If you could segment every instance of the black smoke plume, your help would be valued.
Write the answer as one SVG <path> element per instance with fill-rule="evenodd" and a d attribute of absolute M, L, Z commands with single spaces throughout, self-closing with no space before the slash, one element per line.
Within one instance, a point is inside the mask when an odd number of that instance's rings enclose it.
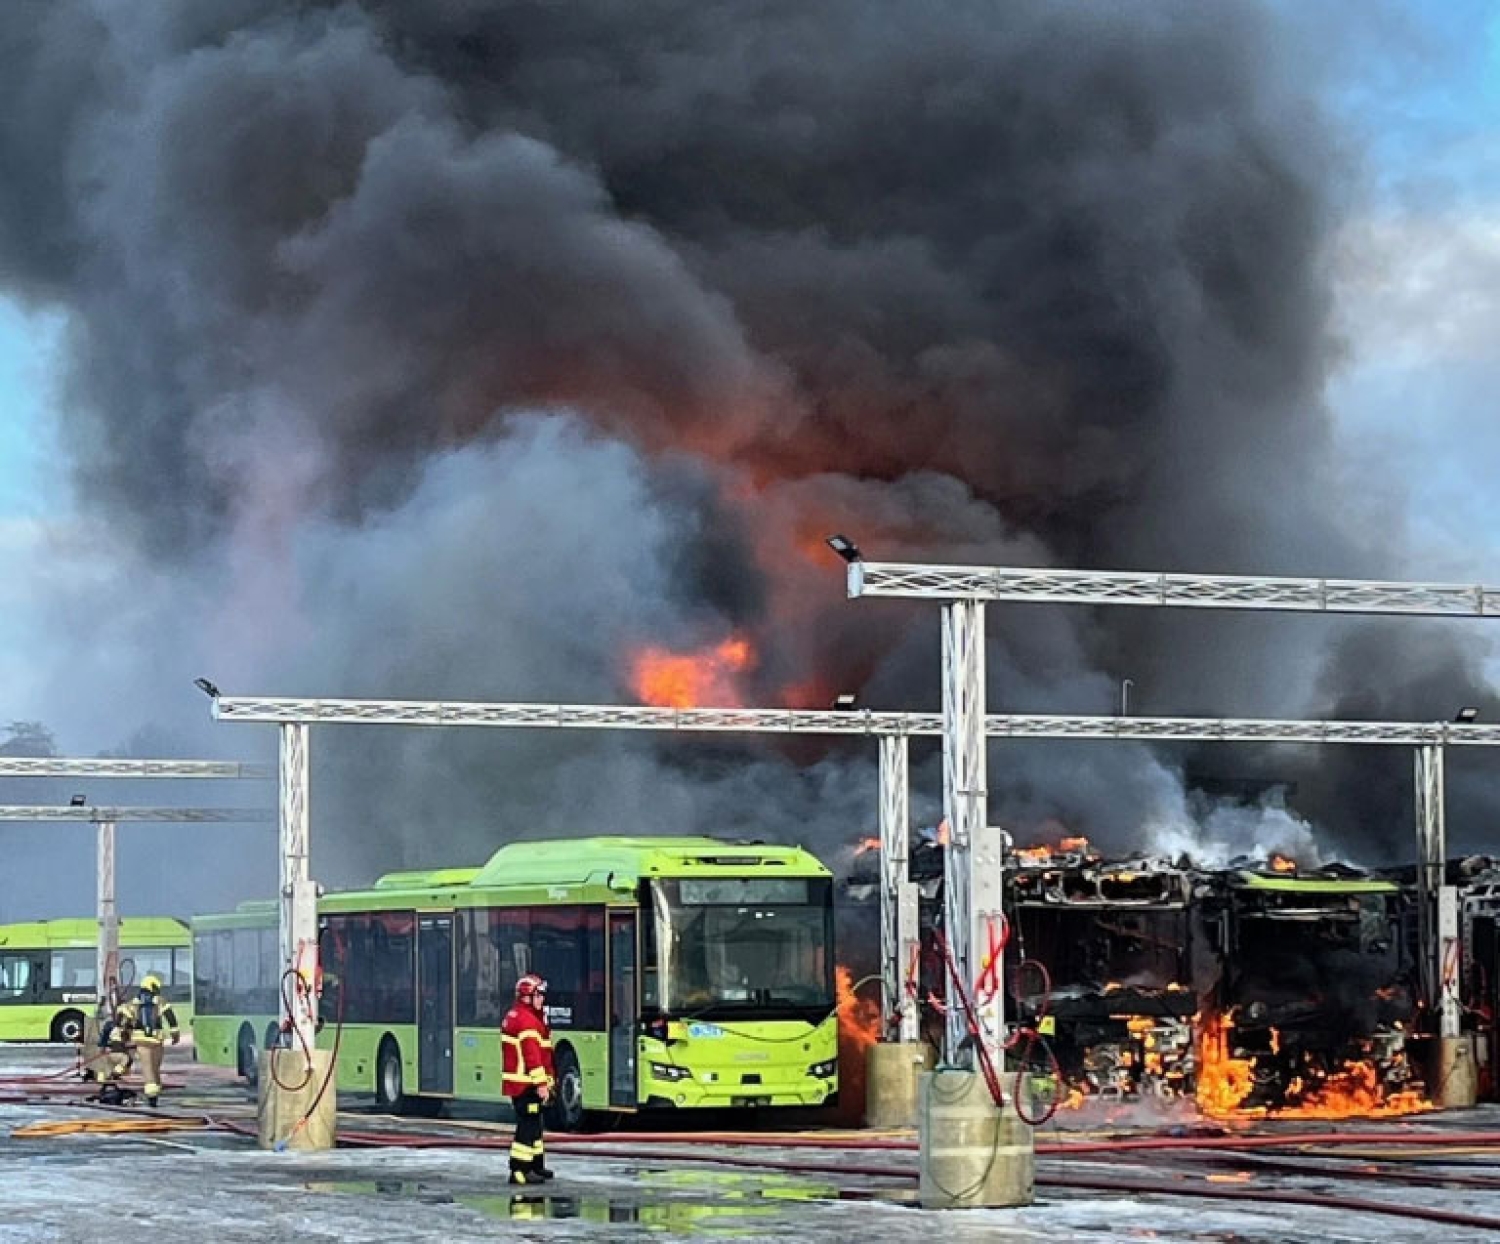
<path fill-rule="evenodd" d="M 809 702 L 852 688 L 872 707 L 936 707 L 938 632 L 930 609 L 843 601 L 839 568 L 819 554 L 821 535 L 846 529 L 877 557 L 1344 576 L 1399 571 L 1399 533 L 1349 521 L 1320 387 L 1333 361 L 1325 251 L 1345 195 L 1341 146 L 1285 50 L 1295 35 L 1258 5 L 718 1 L 334 3 L 177 0 L 105 8 L 80 0 L 17 0 L 0 8 L 0 291 L 66 315 L 66 377 L 57 401 L 87 541 L 128 611 L 80 610 L 78 588 L 57 590 L 58 684 L 66 736 L 110 741 L 165 720 L 196 750 L 251 748 L 189 726 L 195 673 L 244 692 L 632 701 L 625 660 L 643 642 L 688 648 L 747 633 L 760 656 L 743 689 L 749 703 Z M 322 872 L 356 879 L 384 867 L 480 857 L 502 836 L 622 829 L 752 832 L 824 845 L 868 829 L 876 796 L 868 753 L 595 736 L 325 732 L 315 735 Z M 1127 675 L 1143 712 L 1332 712 L 1370 665 L 1323 663 L 1334 629 L 1300 622 L 992 610 L 993 704 L 1018 710 L 1109 711 Z M 1142 823 L 1188 817 L 1178 756 L 1098 747 L 994 749 L 993 815 L 1023 828 L 1055 819 L 1121 848 L 1140 840 Z M 1303 811 L 1345 848 L 1396 841 L 1410 813 L 1398 790 L 1302 782 Z M 1383 712 L 1414 712 L 1420 682 L 1461 689 L 1467 654 L 1451 640 L 1417 676 L 1380 655 Z M 936 758 L 921 754 L 919 775 L 935 791 Z"/>

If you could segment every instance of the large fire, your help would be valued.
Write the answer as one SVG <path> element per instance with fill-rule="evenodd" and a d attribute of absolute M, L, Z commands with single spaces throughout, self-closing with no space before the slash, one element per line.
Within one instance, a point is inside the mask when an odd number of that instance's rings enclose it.
<path fill-rule="evenodd" d="M 839 1059 L 840 1104 L 837 1116 L 840 1122 L 852 1125 L 862 1122 L 864 1109 L 868 1050 L 878 1041 L 881 1034 L 881 1006 L 872 997 L 857 995 L 851 969 L 840 964 L 836 969 L 836 989 L 839 1042 Z"/>
<path fill-rule="evenodd" d="M 632 657 L 630 679 L 636 693 L 644 703 L 663 707 L 686 708 L 707 705 L 718 707 L 738 707 L 742 702 L 735 677 L 754 665 L 754 651 L 749 641 L 741 636 L 734 636 L 715 645 L 694 652 L 680 653 L 652 646 L 641 649 Z"/>
<path fill-rule="evenodd" d="M 1433 1104 L 1414 1089 L 1388 1090 L 1382 1083 L 1380 1071 L 1371 1061 L 1350 1061 L 1314 1081 L 1295 1077 L 1288 1087 L 1288 1103 L 1272 1109 L 1247 1103 L 1255 1087 L 1255 1066 L 1252 1059 L 1232 1056 L 1233 1015 L 1215 1014 L 1201 1020 L 1198 1035 L 1196 1099 L 1201 1112 L 1219 1118 L 1273 1115 L 1278 1118 L 1339 1119 L 1354 1117 L 1391 1117 L 1431 1109 Z M 1273 1048 L 1278 1035 L 1272 1030 Z"/>
<path fill-rule="evenodd" d="M 881 1028 L 881 1008 L 874 999 L 861 997 L 855 991 L 850 970 L 840 964 L 836 969 L 837 1013 L 841 1046 L 850 1046 L 862 1056 L 864 1051 L 879 1040 Z"/>

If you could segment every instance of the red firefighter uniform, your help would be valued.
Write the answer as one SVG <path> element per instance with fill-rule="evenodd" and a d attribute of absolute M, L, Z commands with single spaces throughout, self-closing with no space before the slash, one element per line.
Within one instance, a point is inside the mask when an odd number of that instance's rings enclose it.
<path fill-rule="evenodd" d="M 510 1184 L 541 1183 L 554 1175 L 544 1164 L 542 1107 L 555 1089 L 555 1076 L 549 1028 L 545 1015 L 546 981 L 530 973 L 517 982 L 514 1004 L 504 1017 L 501 1028 L 503 1093 L 511 1100 L 517 1118 L 509 1156 Z"/>

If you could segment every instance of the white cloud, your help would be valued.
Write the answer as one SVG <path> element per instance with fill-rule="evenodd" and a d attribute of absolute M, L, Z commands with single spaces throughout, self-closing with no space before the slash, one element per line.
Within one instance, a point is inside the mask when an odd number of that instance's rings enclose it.
<path fill-rule="evenodd" d="M 1367 217 L 1346 227 L 1334 252 L 1337 324 L 1350 345 L 1353 364 L 1416 365 L 1438 362 L 1482 362 L 1495 360 L 1500 327 L 1500 210 Z"/>

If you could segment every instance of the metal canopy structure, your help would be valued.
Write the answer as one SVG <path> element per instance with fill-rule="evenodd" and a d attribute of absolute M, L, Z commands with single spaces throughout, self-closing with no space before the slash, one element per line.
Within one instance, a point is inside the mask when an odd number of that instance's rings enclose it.
<path fill-rule="evenodd" d="M 276 778 L 276 771 L 273 765 L 208 760 L 35 757 L 0 757 L 0 778 L 78 777 L 108 779 L 223 779 L 268 780 Z"/>
<path fill-rule="evenodd" d="M 876 737 L 880 742 L 879 826 L 882 858 L 881 899 L 883 1012 L 888 1022 L 897 1015 L 901 1040 L 916 1040 L 917 1012 L 904 997 L 902 982 L 918 942 L 916 896 L 903 871 L 909 850 L 907 739 L 943 736 L 943 714 L 877 712 L 869 710 L 794 710 L 738 708 L 670 708 L 646 706 L 230 696 L 218 692 L 211 701 L 216 720 L 279 726 L 281 733 L 282 950 L 284 962 L 292 967 L 316 941 L 316 888 L 310 878 L 308 804 L 308 725 L 321 724 L 564 729 L 601 729 Z M 985 732 L 990 738 L 1403 745 L 1500 746 L 1500 726 L 1473 724 L 1277 720 L 1273 719 L 994 714 L 985 717 Z M 998 887 L 999 861 L 993 871 Z"/>
<path fill-rule="evenodd" d="M 96 985 L 101 1005 L 118 983 L 119 945 L 119 920 L 116 899 L 116 826 L 122 822 L 165 823 L 268 823 L 273 817 L 268 810 L 249 808 L 130 807 L 97 807 L 78 804 L 66 806 L 44 805 L 0 805 L 0 822 L 86 822 L 96 826 L 96 904 L 99 934 L 96 956 Z M 223 777 L 238 778 L 252 775 L 241 772 L 167 772 L 169 768 L 203 766 L 227 767 L 225 762 L 165 761 L 102 761 L 61 758 L 33 758 L 34 765 L 25 773 L 10 772 L 8 776 L 43 777 L 79 776 L 140 778 Z M 91 765 L 151 766 L 148 771 L 95 771 Z M 234 769 L 253 768 L 229 764 Z M 266 772 L 255 777 L 271 776 Z"/>
<path fill-rule="evenodd" d="M 56 778 L 71 777 L 105 779 L 198 780 L 202 779 L 267 780 L 275 777 L 276 769 L 269 765 L 220 760 L 56 757 L 0 757 L 0 778 Z M 118 917 L 115 894 L 115 827 L 118 817 L 106 820 L 98 809 L 87 809 L 88 816 L 55 817 L 49 814 L 37 817 L 15 817 L 22 820 L 87 819 L 96 824 L 96 902 L 99 936 L 96 965 L 96 981 L 101 1001 L 106 997 L 118 970 Z"/>
<path fill-rule="evenodd" d="M 1159 606 L 1364 614 L 1374 613 L 1425 616 L 1500 617 L 1500 587 L 1477 584 L 1429 584 L 1365 580 L 1213 575 L 869 562 L 860 560 L 848 564 L 848 596 L 881 596 L 946 601 L 958 599 L 1063 604 Z"/>
<path fill-rule="evenodd" d="M 990 719 L 985 711 L 984 606 L 986 602 L 1111 605 L 1483 618 L 1500 616 L 1500 589 L 1483 585 L 1406 583 L 1389 581 L 1204 575 L 867 562 L 849 538 L 836 535 L 827 542 L 847 563 L 847 595 L 852 599 L 874 596 L 932 600 L 942 603 L 942 657 L 945 806 L 952 838 L 945 854 L 945 930 L 958 979 L 973 982 L 979 975 L 981 952 L 1001 915 L 999 870 L 988 866 L 994 832 L 989 828 L 983 741 Z M 1003 984 L 979 1008 L 980 1036 L 990 1060 L 999 1066 L 1004 1035 Z M 1373 723 L 1383 738 L 1350 738 L 1338 741 L 1407 742 L 1430 748 L 1455 741 L 1440 724 L 1428 726 L 1429 738 L 1401 738 Z M 946 1055 L 951 1062 L 963 1059 L 963 1026 L 951 1017 L 961 1006 L 950 984 Z M 1418 830 L 1426 851 L 1442 841 L 1442 830 L 1426 824 Z M 1443 1032 L 1458 1020 L 1446 993 L 1441 999 Z M 1441 936 L 1424 949 L 1440 963 L 1449 952 Z M 1419 789 L 1425 782 L 1419 759 Z M 1327 735 L 1307 741 L 1334 741 Z"/>
<path fill-rule="evenodd" d="M 287 723 L 585 729 L 856 736 L 942 736 L 944 719 L 940 713 L 722 708 L 693 708 L 505 702 L 432 701 L 221 696 L 214 703 L 213 713 L 218 720 L 278 725 Z M 1041 714 L 986 714 L 983 729 L 989 738 L 1294 743 L 1325 744 L 1500 746 L 1500 724 L 1354 721 L 1245 718 L 1147 717 Z"/>

